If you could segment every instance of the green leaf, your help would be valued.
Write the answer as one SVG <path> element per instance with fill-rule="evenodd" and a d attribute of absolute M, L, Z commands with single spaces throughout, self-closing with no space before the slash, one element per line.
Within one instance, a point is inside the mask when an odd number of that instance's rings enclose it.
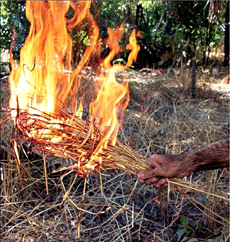
<path fill-rule="evenodd" d="M 180 220 L 182 224 L 182 225 L 187 226 L 188 225 L 188 221 L 186 217 L 182 216 Z"/>

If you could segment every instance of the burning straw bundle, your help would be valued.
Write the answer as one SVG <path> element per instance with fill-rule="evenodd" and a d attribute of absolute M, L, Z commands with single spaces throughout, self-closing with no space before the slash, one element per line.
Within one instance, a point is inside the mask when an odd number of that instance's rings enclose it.
<path fill-rule="evenodd" d="M 101 41 L 98 27 L 90 11 L 91 1 L 80 2 L 70 1 L 27 1 L 26 6 L 27 19 L 31 22 L 30 30 L 20 54 L 20 63 L 15 63 L 12 59 L 12 49 L 14 37 L 11 46 L 11 59 L 12 71 L 9 78 L 11 91 L 10 107 L 12 111 L 12 117 L 17 127 L 22 133 L 24 140 L 29 138 L 35 149 L 53 155 L 70 159 L 72 163 L 71 168 L 83 177 L 90 173 L 98 171 L 105 167 L 122 169 L 131 174 L 135 174 L 140 170 L 147 168 L 142 157 L 127 146 L 115 141 L 121 119 L 116 111 L 121 110 L 122 115 L 129 101 L 128 86 L 124 83 L 116 82 L 116 73 L 121 72 L 130 67 L 137 58 L 140 47 L 137 43 L 136 38 L 141 35 L 136 29 L 132 30 L 126 49 L 129 53 L 126 65 L 112 63 L 117 54 L 123 50 L 119 44 L 122 39 L 124 28 L 123 23 L 116 29 L 108 28 L 108 38 L 102 41 L 111 50 L 105 58 L 101 58 Z M 95 57 L 98 62 L 94 67 L 97 77 L 94 82 L 94 91 L 97 96 L 90 104 L 89 109 L 90 121 L 84 121 L 79 117 L 85 94 L 81 96 L 80 103 L 76 104 L 83 75 L 82 73 Z M 70 33 L 76 26 L 80 28 L 83 19 L 87 25 L 87 34 L 90 44 L 86 46 L 81 59 L 75 69 L 71 69 L 72 48 L 73 44 Z M 70 18 L 65 17 L 70 6 L 74 11 L 74 16 Z M 68 114 L 68 111 L 59 110 L 61 106 L 69 108 L 70 102 L 73 114 Z"/>
<path fill-rule="evenodd" d="M 33 147 L 33 151 L 38 151 L 64 158 L 69 159 L 71 164 L 71 166 L 65 169 L 73 169 L 79 176 L 84 177 L 88 175 L 86 174 L 97 172 L 106 168 L 113 169 L 120 169 L 130 174 L 135 174 L 139 171 L 150 167 L 144 162 L 144 158 L 130 147 L 117 141 L 115 145 L 109 140 L 106 147 L 97 149 L 100 146 L 103 139 L 103 134 L 101 134 L 95 122 L 85 121 L 76 116 L 74 118 L 69 114 L 63 111 L 59 111 L 59 117 L 55 117 L 45 113 L 41 115 L 35 114 L 31 114 L 21 111 L 19 115 L 17 115 L 16 122 L 17 127 L 23 134 L 23 139 L 29 139 Z"/>

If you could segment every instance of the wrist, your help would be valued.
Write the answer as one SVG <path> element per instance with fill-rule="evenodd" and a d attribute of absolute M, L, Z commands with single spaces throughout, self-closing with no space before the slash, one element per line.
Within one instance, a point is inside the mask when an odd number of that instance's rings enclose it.
<path fill-rule="evenodd" d="M 185 158 L 184 158 L 188 168 L 190 172 L 190 173 L 198 170 L 198 166 L 196 162 L 195 161 L 195 157 L 196 157 L 194 153 L 187 153 L 186 155 L 185 153 Z"/>

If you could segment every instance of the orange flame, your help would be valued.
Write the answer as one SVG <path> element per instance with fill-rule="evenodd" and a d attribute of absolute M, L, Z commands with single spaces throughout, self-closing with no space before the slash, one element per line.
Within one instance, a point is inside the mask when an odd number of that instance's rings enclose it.
<path fill-rule="evenodd" d="M 81 79 L 80 74 L 82 70 L 85 70 L 91 58 L 95 55 L 100 56 L 96 51 L 100 52 L 99 29 L 90 11 L 91 1 L 53 1 L 26 1 L 26 16 L 31 24 L 29 33 L 21 50 L 19 64 L 11 60 L 12 70 L 9 78 L 11 91 L 10 106 L 12 110 L 12 117 L 17 124 L 17 118 L 18 112 L 25 110 L 30 114 L 38 114 L 46 113 L 52 115 L 58 112 L 59 108 L 72 108 L 74 115 L 79 117 L 83 110 L 83 99 L 77 104 L 76 97 Z M 120 122 L 119 113 L 123 113 L 129 101 L 128 88 L 127 83 L 120 83 L 116 81 L 115 74 L 122 71 L 126 68 L 131 66 L 132 62 L 136 60 L 140 46 L 136 44 L 136 30 L 132 31 L 129 43 L 125 48 L 131 51 L 126 65 L 116 64 L 112 65 L 111 63 L 114 58 L 122 49 L 118 43 L 121 39 L 123 34 L 124 26 L 122 25 L 115 29 L 108 28 L 108 37 L 104 43 L 110 48 L 110 52 L 104 60 L 100 60 L 101 65 L 96 68 L 101 70 L 95 85 L 96 99 L 90 103 L 89 110 L 89 121 L 98 123 L 99 130 L 103 136 L 98 146 L 92 156 L 97 160 L 97 153 L 107 146 L 108 141 L 115 145 Z M 71 31 L 82 23 L 82 21 L 87 22 L 89 27 L 88 34 L 90 37 L 90 43 L 86 48 L 84 53 L 78 65 L 75 69 L 71 70 L 72 47 L 73 43 L 70 34 Z M 50 127 L 48 126 L 42 130 L 26 133 L 29 137 L 40 139 L 49 136 L 50 142 L 57 143 L 61 142 L 62 137 L 54 136 L 50 138 Z M 60 119 L 54 119 L 51 125 L 58 128 L 59 124 L 64 120 Z M 67 18 L 66 15 L 70 7 L 74 10 L 74 14 L 72 18 Z M 93 170 L 93 162 L 89 161 L 87 166 Z M 71 123 L 72 118 L 64 122 Z M 33 121 L 28 120 L 28 126 Z"/>

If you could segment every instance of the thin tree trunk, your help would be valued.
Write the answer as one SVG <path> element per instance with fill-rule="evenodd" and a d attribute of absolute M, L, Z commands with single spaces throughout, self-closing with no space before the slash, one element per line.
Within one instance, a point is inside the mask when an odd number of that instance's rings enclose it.
<path fill-rule="evenodd" d="M 229 64 L 229 37 L 230 31 L 229 33 L 230 28 L 229 17 L 229 0 L 228 1 L 226 5 L 225 20 L 225 30 L 224 47 L 224 54 L 225 52 L 224 64 L 223 62 L 224 66 L 230 65 Z"/>
<path fill-rule="evenodd" d="M 191 90 L 190 88 L 191 94 L 191 98 L 195 98 L 196 96 L 196 61 L 195 54 L 192 58 L 191 62 L 192 66 L 192 70 L 191 81 Z"/>

